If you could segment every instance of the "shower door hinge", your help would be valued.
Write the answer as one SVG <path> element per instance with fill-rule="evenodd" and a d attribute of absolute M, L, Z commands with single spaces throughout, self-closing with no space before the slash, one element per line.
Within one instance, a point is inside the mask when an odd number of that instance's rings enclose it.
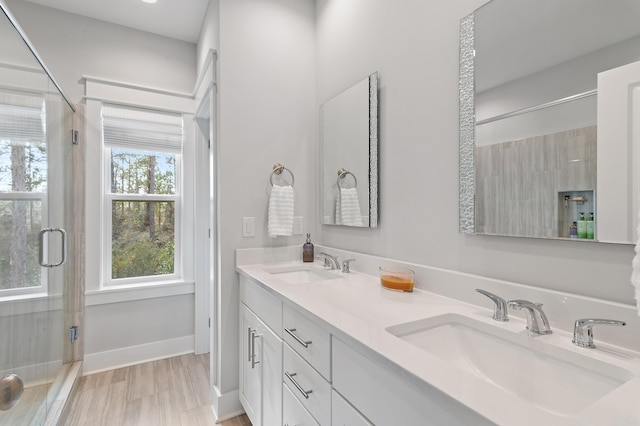
<path fill-rule="evenodd" d="M 78 143 L 78 130 L 71 130 L 71 142 L 73 145 L 77 145 Z"/>
<path fill-rule="evenodd" d="M 71 343 L 74 343 L 77 339 L 78 341 L 78 326 L 71 326 L 69 329 L 69 339 Z"/>
<path fill-rule="evenodd" d="M 211 328 L 211 318 L 209 318 L 208 321 L 208 327 Z"/>

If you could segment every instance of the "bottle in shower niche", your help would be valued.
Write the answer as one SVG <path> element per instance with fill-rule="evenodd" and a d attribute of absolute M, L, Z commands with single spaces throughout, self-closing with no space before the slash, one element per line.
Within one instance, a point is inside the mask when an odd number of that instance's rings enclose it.
<path fill-rule="evenodd" d="M 307 236 L 305 244 L 303 246 L 303 262 L 313 262 L 314 260 L 314 246 L 311 242 L 310 233 L 307 233 Z"/>
<path fill-rule="evenodd" d="M 594 239 L 594 230 L 595 226 L 594 221 L 594 213 L 590 211 L 588 220 L 586 222 L 586 238 L 589 239 Z"/>
<path fill-rule="evenodd" d="M 569 237 L 572 238 L 578 238 L 577 226 L 577 222 L 574 221 L 570 227 Z"/>
<path fill-rule="evenodd" d="M 586 239 L 587 237 L 587 222 L 584 215 L 584 211 L 579 213 L 579 218 L 577 222 L 577 234 L 579 239 Z"/>

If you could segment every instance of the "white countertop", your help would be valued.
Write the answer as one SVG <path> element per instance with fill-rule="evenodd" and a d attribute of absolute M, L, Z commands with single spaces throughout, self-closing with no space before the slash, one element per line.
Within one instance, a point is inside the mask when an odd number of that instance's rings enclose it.
<path fill-rule="evenodd" d="M 512 317 L 509 322 L 499 323 L 490 319 L 493 311 L 417 289 L 411 293 L 391 291 L 380 286 L 378 278 L 356 272 L 345 274 L 335 271 L 336 279 L 306 284 L 291 284 L 268 272 L 269 268 L 303 265 L 302 261 L 285 263 L 244 265 L 236 267 L 239 273 L 258 282 L 267 290 L 288 304 L 302 309 L 324 321 L 334 335 L 347 341 L 352 339 L 390 362 L 389 368 L 411 380 L 422 380 L 499 425 L 640 425 L 640 354 L 631 350 L 599 342 L 597 349 L 586 349 L 573 346 L 570 333 L 554 329 L 554 334 L 534 337 L 537 340 L 629 370 L 636 376 L 577 414 L 569 417 L 549 412 L 483 380 L 387 332 L 386 327 L 445 314 L 457 314 L 516 333 L 526 334 L 524 319 Z M 315 262 L 314 268 L 325 269 Z"/>

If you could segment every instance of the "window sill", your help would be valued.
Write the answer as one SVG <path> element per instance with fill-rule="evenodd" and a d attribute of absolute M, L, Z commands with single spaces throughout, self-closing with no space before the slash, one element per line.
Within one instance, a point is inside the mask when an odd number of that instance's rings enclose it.
<path fill-rule="evenodd" d="M 85 292 L 85 306 L 92 306 L 131 301 L 157 298 L 183 295 L 195 293 L 195 283 L 191 281 L 187 282 L 181 281 L 176 282 L 150 283 L 142 284 L 106 287 L 99 290 L 89 291 Z"/>

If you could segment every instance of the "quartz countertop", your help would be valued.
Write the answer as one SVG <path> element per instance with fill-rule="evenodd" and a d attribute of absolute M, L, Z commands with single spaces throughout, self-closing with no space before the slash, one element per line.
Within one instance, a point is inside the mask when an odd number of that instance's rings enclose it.
<path fill-rule="evenodd" d="M 316 317 L 338 338 L 358 343 L 365 350 L 388 361 L 389 369 L 411 380 L 425 382 L 458 401 L 492 422 L 503 425 L 640 425 L 640 405 L 637 400 L 640 390 L 640 353 L 610 344 L 598 343 L 598 349 L 586 349 L 573 346 L 570 333 L 554 329 L 554 334 L 532 337 L 539 341 L 626 369 L 634 374 L 633 378 L 576 414 L 569 416 L 548 411 L 461 369 L 389 333 L 386 329 L 391 326 L 446 314 L 456 314 L 515 333 L 527 334 L 525 320 L 512 317 L 509 322 L 501 323 L 492 320 L 492 302 L 488 300 L 485 308 L 441 296 L 419 289 L 409 293 L 389 290 L 380 286 L 379 278 L 353 271 L 347 274 L 332 270 L 336 278 L 305 284 L 291 284 L 268 271 L 274 268 L 310 266 L 322 270 L 326 269 L 318 263 L 285 262 L 274 264 L 257 264 L 236 266 L 238 273 L 251 279 L 286 303 Z"/>

